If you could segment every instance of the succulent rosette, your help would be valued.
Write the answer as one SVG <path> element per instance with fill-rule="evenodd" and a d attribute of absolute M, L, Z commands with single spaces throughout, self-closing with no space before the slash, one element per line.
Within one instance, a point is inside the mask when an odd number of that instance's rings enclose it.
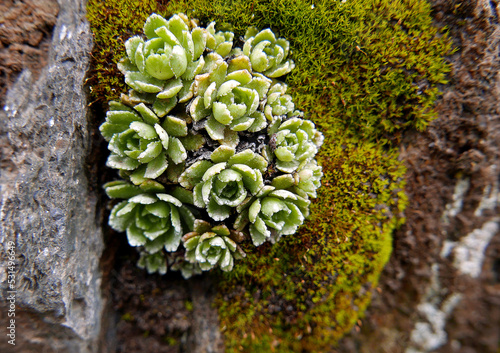
<path fill-rule="evenodd" d="M 143 246 L 146 251 L 151 254 L 155 253 L 163 249 L 170 252 L 176 251 L 180 243 L 181 238 L 185 231 L 189 229 L 188 224 L 194 220 L 192 213 L 176 198 L 168 194 L 162 193 L 155 194 L 140 194 L 132 197 L 125 201 L 119 203 L 112 209 L 109 221 L 110 226 L 117 231 L 126 231 L 128 241 L 131 246 Z"/>
<path fill-rule="evenodd" d="M 323 135 L 315 129 L 315 125 L 311 121 L 298 118 L 292 118 L 280 124 L 272 138 L 274 140 L 272 148 L 276 159 L 276 168 L 281 171 L 287 173 L 291 173 L 302 168 L 308 162 L 313 159 L 317 152 L 323 141 Z"/>
<path fill-rule="evenodd" d="M 133 36 L 125 43 L 126 55 L 118 64 L 130 89 L 120 95 L 120 102 L 112 101 L 100 130 L 111 152 L 106 165 L 117 170 L 122 180 L 106 183 L 105 188 L 108 197 L 122 199 L 112 209 L 108 224 L 115 230 L 126 232 L 129 243 L 140 250 L 139 267 L 162 274 L 170 270 L 180 271 L 185 278 L 217 267 L 226 272 L 234 268 L 235 260 L 245 255 L 238 244 L 258 246 L 267 241 L 275 243 L 284 235 L 293 235 L 309 214 L 309 198 L 316 198 L 322 175 L 321 168 L 314 159 L 323 140 L 323 136 L 295 105 L 285 83 L 276 79 L 294 69 L 288 41 L 278 37 L 269 29 L 259 31 L 253 27 L 247 31 L 242 49 L 237 46 L 232 32 L 216 31 L 214 21 L 204 28 L 195 20 L 190 20 L 182 13 L 167 19 L 153 13 L 144 24 L 144 36 Z"/>
<path fill-rule="evenodd" d="M 316 198 L 317 196 L 316 190 L 321 186 L 321 179 L 323 175 L 321 166 L 317 164 L 316 160 L 312 160 L 302 169 L 296 173 L 294 175 L 295 186 L 294 190 L 299 194 L 304 197 Z"/>
<path fill-rule="evenodd" d="M 260 74 L 252 75 L 249 59 L 244 56 L 239 56 L 229 61 L 229 65 L 220 55 L 212 54 L 206 59 L 206 68 L 209 72 L 199 75 L 195 79 L 194 93 L 196 97 L 192 102 L 189 109 L 193 120 L 198 121 L 207 117 L 206 129 L 211 138 L 215 140 L 222 139 L 225 127 L 229 127 L 233 131 L 247 131 L 254 132 L 259 131 L 266 127 L 267 123 L 263 113 L 257 110 L 260 102 L 266 95 L 272 81 Z"/>
<path fill-rule="evenodd" d="M 275 116 L 288 116 L 294 112 L 295 106 L 290 95 L 286 94 L 287 86 L 286 84 L 278 82 L 273 85 L 269 90 L 267 95 L 267 99 L 265 103 L 264 112 L 265 116 L 269 121 L 273 120 Z"/>
<path fill-rule="evenodd" d="M 168 20 L 157 14 L 153 14 L 147 20 L 144 26 L 145 40 L 140 36 L 131 37 L 125 44 L 127 56 L 119 63 L 119 68 L 125 76 L 125 81 L 130 87 L 139 92 L 155 94 L 159 104 L 168 105 L 171 109 L 176 105 L 178 96 L 179 102 L 184 102 L 192 98 L 192 82 L 195 75 L 199 73 L 204 65 L 203 51 L 205 51 L 208 34 L 206 30 L 199 27 L 189 28 L 194 25 L 183 15 L 175 15 Z"/>
<path fill-rule="evenodd" d="M 245 42 L 243 48 L 243 53 L 250 58 L 253 70 L 262 73 L 268 77 L 276 78 L 288 73 L 295 67 L 294 63 L 291 59 L 287 59 L 289 52 L 289 43 L 286 39 L 280 38 L 276 39 L 275 35 L 270 29 L 266 29 L 259 32 L 256 28 L 252 27 L 247 30 L 245 37 Z"/>
<path fill-rule="evenodd" d="M 152 274 L 153 273 L 165 274 L 167 271 L 167 262 L 162 252 L 161 251 L 151 254 L 144 251 L 140 253 L 140 257 L 137 263 L 137 266 L 142 269 L 146 269 L 148 273 Z"/>
<path fill-rule="evenodd" d="M 186 188 L 193 189 L 194 205 L 201 208 L 206 208 L 209 216 L 216 221 L 222 221 L 228 218 L 233 212 L 248 196 L 257 194 L 264 185 L 261 171 L 265 170 L 267 163 L 263 157 L 249 150 L 234 154 L 234 149 L 225 146 L 221 146 L 212 153 L 211 161 L 203 160 L 196 162 L 181 175 L 179 179 L 181 185 Z"/>
<path fill-rule="evenodd" d="M 141 103 L 133 109 L 117 102 L 110 102 L 110 109 L 107 113 L 106 121 L 101 125 L 100 129 L 105 139 L 109 141 L 108 149 L 112 152 L 107 161 L 107 165 L 113 168 L 128 171 L 136 171 L 131 178 L 133 182 L 137 176 L 141 181 L 145 178 L 153 179 L 159 177 L 168 167 L 167 156 L 176 164 L 183 162 L 187 156 L 185 148 L 178 138 L 169 136 L 165 129 L 159 124 L 160 120 L 148 107 Z M 170 124 L 169 130 L 173 130 Z"/>
<path fill-rule="evenodd" d="M 186 251 L 185 259 L 194 264 L 199 264 L 200 268 L 205 271 L 209 270 L 218 265 L 224 271 L 231 271 L 234 265 L 234 257 L 240 258 L 245 256 L 244 252 L 239 248 L 235 241 L 230 238 L 231 232 L 228 227 L 224 225 L 220 225 L 212 227 L 210 223 L 200 220 L 196 220 L 194 224 L 194 228 L 193 232 L 188 233 L 182 238 Z"/>
<path fill-rule="evenodd" d="M 276 241 L 283 235 L 289 235 L 295 233 L 298 228 L 309 214 L 309 200 L 287 190 L 279 190 L 272 186 L 264 186 L 256 196 L 240 206 L 240 214 L 235 222 L 235 226 L 238 230 L 249 222 L 249 229 L 252 240 L 255 246 L 259 246 L 267 240 Z"/>
<path fill-rule="evenodd" d="M 233 46 L 234 33 L 228 31 L 224 32 L 221 31 L 217 32 L 215 30 L 215 22 L 211 22 L 206 29 L 207 37 L 206 44 L 207 48 L 211 50 L 221 56 L 225 57 L 229 55 Z"/>

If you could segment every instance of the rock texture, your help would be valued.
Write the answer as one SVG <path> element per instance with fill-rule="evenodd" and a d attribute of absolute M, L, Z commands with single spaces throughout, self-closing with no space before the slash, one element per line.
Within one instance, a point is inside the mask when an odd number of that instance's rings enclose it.
<path fill-rule="evenodd" d="M 51 30 L 52 16 L 59 11 L 46 66 L 40 72 L 38 80 L 28 63 L 5 97 L 5 105 L 0 114 L 0 140 L 2 172 L 0 176 L 1 197 L 0 222 L 0 280 L 2 305 L 6 304 L 8 286 L 7 243 L 15 242 L 15 317 L 16 335 L 15 346 L 9 344 L 4 333 L 0 342 L 0 352 L 96 352 L 99 335 L 103 300 L 100 290 L 101 280 L 99 262 L 103 247 L 102 232 L 96 217 L 97 198 L 89 183 L 85 161 L 90 145 L 86 96 L 83 90 L 84 77 L 88 68 L 89 55 L 92 45 L 92 36 L 85 18 L 85 3 L 79 0 L 60 0 L 58 4 L 48 1 L 17 2 L 9 8 L 15 18 L 10 20 L 11 40 L 17 40 L 14 35 L 29 31 L 29 38 L 44 37 L 44 33 Z M 50 17 L 39 32 L 35 27 L 43 12 Z M 3 327 L 8 321 L 7 308 L 1 307 L 0 320 Z M 32 5 L 44 9 L 35 14 Z M 0 48 L 0 59 L 6 53 Z M 16 32 L 14 24 L 22 28 Z M 5 25 L 0 34 L 5 35 Z"/>
<path fill-rule="evenodd" d="M 433 0 L 436 24 L 449 27 L 457 52 L 449 59 L 452 65 L 449 85 L 443 88 L 443 95 L 437 105 L 439 116 L 425 133 L 407 135 L 400 155 L 408 166 L 407 189 L 410 205 L 406 211 L 407 224 L 394 235 L 394 250 L 366 318 L 341 344 L 338 352 L 363 352 L 412 353 L 423 352 L 498 353 L 500 338 L 500 198 L 499 189 L 500 167 L 500 28 L 498 15 L 500 10 L 498 1 L 472 0 L 458 2 L 446 0 Z"/>

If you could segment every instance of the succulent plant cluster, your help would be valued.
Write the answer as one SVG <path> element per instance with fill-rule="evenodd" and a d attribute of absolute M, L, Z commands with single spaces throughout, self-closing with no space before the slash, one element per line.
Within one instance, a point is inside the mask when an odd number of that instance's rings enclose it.
<path fill-rule="evenodd" d="M 130 245 L 140 248 L 139 267 L 163 274 L 169 269 L 182 271 L 184 278 L 217 267 L 228 272 L 234 267 L 234 260 L 245 256 L 240 244 L 246 241 L 258 246 L 267 241 L 276 242 L 281 236 L 295 233 L 309 213 L 309 199 L 314 198 L 322 176 L 321 168 L 314 159 L 323 141 L 323 135 L 296 109 L 285 83 L 277 80 L 294 68 L 288 41 L 277 37 L 269 28 L 261 31 L 251 27 L 242 39 L 236 40 L 232 32 L 216 31 L 213 21 L 205 29 L 182 13 L 167 19 L 153 13 L 144 24 L 144 36 L 134 36 L 125 43 L 126 55 L 118 65 L 130 90 L 121 96 L 120 102 L 112 101 L 100 130 L 111 152 L 106 165 L 119 170 L 122 180 L 107 183 L 104 187 L 109 197 L 123 200 L 112 208 L 109 223 L 114 230 L 126 232 Z"/>

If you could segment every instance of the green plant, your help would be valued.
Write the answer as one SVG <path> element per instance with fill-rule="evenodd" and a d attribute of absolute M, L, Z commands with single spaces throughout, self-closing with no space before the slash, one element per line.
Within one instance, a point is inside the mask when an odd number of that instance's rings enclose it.
<path fill-rule="evenodd" d="M 240 258 L 245 255 L 238 243 L 252 242 L 257 247 L 268 240 L 275 242 L 283 235 L 293 235 L 309 214 L 309 199 L 320 185 L 321 171 L 314 158 L 324 138 L 312 122 L 303 118 L 301 112 L 295 111 L 291 96 L 286 94 L 287 86 L 275 79 L 294 69 L 294 62 L 288 58 L 290 44 L 284 38 L 277 38 L 269 28 L 258 33 L 254 27 L 248 30 L 243 48 L 233 47 L 233 32 L 216 32 L 214 21 L 205 29 L 181 13 L 168 19 L 153 13 L 144 24 L 145 38 L 136 35 L 125 41 L 126 56 L 117 64 L 131 90 L 118 101 L 110 101 L 105 123 L 99 126 L 111 152 L 106 165 L 119 170 L 123 180 L 105 184 L 109 197 L 126 199 L 114 206 L 109 219 L 110 226 L 118 231 L 126 231 L 130 245 L 142 247 L 139 266 L 153 272 L 165 273 L 170 258 L 170 268 L 180 270 L 186 278 L 200 270 L 206 271 L 218 266 L 225 272 L 233 269 L 235 255 Z M 184 252 L 184 262 L 178 258 Z"/>
<path fill-rule="evenodd" d="M 252 27 L 247 30 L 245 37 L 245 43 L 243 47 L 243 52 L 250 60 L 252 66 L 255 71 L 260 72 L 269 77 L 279 77 L 290 72 L 295 66 L 292 60 L 288 59 L 289 49 L 290 46 L 288 41 L 282 38 L 277 39 L 274 33 L 269 28 L 259 32 L 257 28 Z"/>
<path fill-rule="evenodd" d="M 223 271 L 231 271 L 234 265 L 234 258 L 240 258 L 245 256 L 245 254 L 233 239 L 241 239 L 245 235 L 230 229 L 226 225 L 221 225 L 213 227 L 207 221 L 196 220 L 193 228 L 193 232 L 188 233 L 182 238 L 186 251 L 186 260 L 193 264 L 199 264 L 200 268 L 205 271 L 212 269 L 215 265 L 219 265 Z"/>

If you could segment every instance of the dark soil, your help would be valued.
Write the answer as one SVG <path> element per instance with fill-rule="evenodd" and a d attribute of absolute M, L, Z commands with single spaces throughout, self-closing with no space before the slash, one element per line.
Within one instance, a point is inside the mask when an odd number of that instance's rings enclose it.
<path fill-rule="evenodd" d="M 145 276 L 144 272 L 134 266 L 124 266 L 114 275 L 113 307 L 121 316 L 117 324 L 117 352 L 148 352 L 169 353 L 180 352 L 181 343 L 185 347 L 188 331 L 191 327 L 192 317 L 192 302 L 187 298 L 191 297 L 188 284 L 182 277 L 173 275 L 168 278 L 157 278 L 160 276 Z"/>
<path fill-rule="evenodd" d="M 215 292 L 212 282 L 207 274 L 187 280 L 183 279 L 178 271 L 164 276 L 150 275 L 135 266 L 138 256 L 136 251 L 131 249 L 123 235 L 111 231 L 112 235 L 107 248 L 107 253 L 103 256 L 110 260 L 102 264 L 104 274 L 104 293 L 108 294 L 112 306 L 104 319 L 104 324 L 108 328 L 103 330 L 101 346 L 103 352 L 141 353 L 145 352 L 172 353 L 223 352 L 223 341 L 218 329 L 217 311 L 212 307 Z M 121 256 L 115 259 L 116 253 Z"/>

